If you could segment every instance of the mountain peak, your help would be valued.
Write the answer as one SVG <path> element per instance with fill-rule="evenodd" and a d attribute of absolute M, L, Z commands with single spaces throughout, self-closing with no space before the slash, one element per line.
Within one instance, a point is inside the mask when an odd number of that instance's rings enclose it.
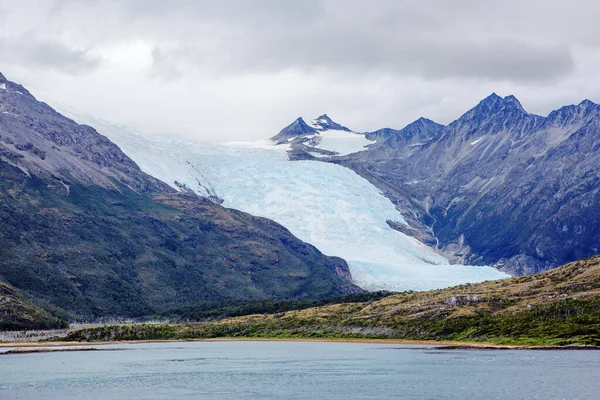
<path fill-rule="evenodd" d="M 317 128 L 308 125 L 302 117 L 298 117 L 294 122 L 284 128 L 275 136 L 270 139 L 278 144 L 283 143 L 292 138 L 308 134 L 313 134 L 317 132 Z"/>
<path fill-rule="evenodd" d="M 588 99 L 584 99 L 583 101 L 578 104 L 578 107 L 590 108 L 597 107 L 598 105 L 598 104 Z"/>
<path fill-rule="evenodd" d="M 333 121 L 327 114 L 323 114 L 316 119 L 311 121 L 310 125 L 314 128 L 318 130 L 338 130 L 350 132 L 352 131 L 350 129 L 338 123 Z"/>
<path fill-rule="evenodd" d="M 496 114 L 503 110 L 506 111 L 517 111 L 521 113 L 527 113 L 522 106 L 518 99 L 513 95 L 509 95 L 503 98 L 495 93 L 493 93 L 482 100 L 472 109 L 468 115 L 476 115 L 483 116 Z"/>
<path fill-rule="evenodd" d="M 493 93 L 482 100 L 474 107 L 447 126 L 451 127 L 461 125 L 469 126 L 468 130 L 472 133 L 465 134 L 467 138 L 474 132 L 476 132 L 483 127 L 489 132 L 499 132 L 509 130 L 514 128 L 518 131 L 522 128 L 515 128 L 517 125 L 528 124 L 533 124 L 541 118 L 525 111 L 521 104 L 515 96 L 509 95 L 505 97 L 501 97 L 495 93 Z"/>
<path fill-rule="evenodd" d="M 420 117 L 420 118 L 412 123 L 412 124 L 419 123 L 424 125 L 439 126 L 441 127 L 442 125 L 430 119 L 424 117 Z"/>
<path fill-rule="evenodd" d="M 6 83 L 7 81 L 3 74 L 1 72 L 0 74 L 0 83 Z"/>
<path fill-rule="evenodd" d="M 524 112 L 526 112 L 525 111 L 518 99 L 513 95 L 509 95 L 503 98 L 503 103 L 506 105 L 511 105 Z"/>
<path fill-rule="evenodd" d="M 585 99 L 577 105 L 576 108 L 581 115 L 588 115 L 597 111 L 600 111 L 600 105 L 588 99 Z"/>
<path fill-rule="evenodd" d="M 501 103 L 503 99 L 495 93 L 491 94 L 479 102 L 471 111 L 477 114 L 489 114 L 490 112 L 494 112 L 498 110 Z"/>
<path fill-rule="evenodd" d="M 481 105 L 482 104 L 486 105 L 491 104 L 496 104 L 501 101 L 502 101 L 502 97 L 501 97 L 494 92 L 488 96 L 483 99 L 479 104 Z"/>
<path fill-rule="evenodd" d="M 548 115 L 547 120 L 561 125 L 569 125 L 575 123 L 579 123 L 585 119 L 594 115 L 600 110 L 600 106 L 587 98 L 576 105 L 573 104 L 565 106 L 553 111 Z"/>
<path fill-rule="evenodd" d="M 306 135 L 318 134 L 319 132 L 332 130 L 337 131 L 353 132 L 351 130 L 344 126 L 333 121 L 327 114 L 324 114 L 313 120 L 309 119 L 305 120 L 302 116 L 298 118 L 291 124 L 282 129 L 277 135 L 271 138 L 271 140 L 278 144 L 284 143 L 294 138 Z"/>
<path fill-rule="evenodd" d="M 439 134 L 444 126 L 424 117 L 421 117 L 406 126 L 400 130 L 385 128 L 372 132 L 366 134 L 368 139 L 375 140 L 381 138 L 385 139 L 381 143 L 383 146 L 399 148 L 409 145 L 420 145 L 428 142 Z"/>
<path fill-rule="evenodd" d="M 315 129 L 307 124 L 302 117 L 298 117 L 294 122 L 281 130 L 280 133 L 292 134 L 297 135 L 309 133 L 314 133 Z"/>

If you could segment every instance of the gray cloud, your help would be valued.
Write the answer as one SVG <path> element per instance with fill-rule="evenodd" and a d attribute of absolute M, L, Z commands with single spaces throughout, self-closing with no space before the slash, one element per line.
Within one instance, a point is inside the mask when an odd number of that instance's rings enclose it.
<path fill-rule="evenodd" d="M 208 21 L 213 24 L 208 41 L 205 32 L 190 33 L 188 40 L 177 40 L 155 46 L 153 55 L 155 72 L 164 76 L 196 68 L 207 72 L 232 73 L 246 72 L 266 73 L 298 68 L 309 72 L 320 69 L 363 74 L 370 73 L 417 76 L 427 79 L 444 79 L 454 77 L 512 81 L 522 83 L 556 82 L 573 72 L 574 62 L 569 45 L 559 42 L 547 43 L 545 38 L 515 35 L 508 30 L 500 34 L 487 32 L 485 26 L 475 26 L 468 31 L 452 30 L 452 23 L 446 20 L 444 7 L 437 13 L 426 7 L 415 7 L 405 2 L 405 7 L 398 7 L 396 2 L 375 1 L 374 5 L 382 4 L 382 10 L 388 8 L 390 12 L 373 12 L 362 2 L 345 1 L 345 3 L 326 1 L 319 3 L 268 1 L 246 2 L 225 1 L 216 3 L 185 2 L 187 12 L 193 12 L 199 25 Z M 158 8 L 155 16 L 164 10 Z"/>
<path fill-rule="evenodd" d="M 209 46 L 204 48 L 192 45 L 156 46 L 152 54 L 155 72 L 162 76 L 179 77 L 184 70 L 196 68 L 201 70 L 223 73 L 236 73 L 253 71 L 257 73 L 279 72 L 284 70 L 298 68 L 309 72 L 317 70 L 332 70 L 342 73 L 346 72 L 358 74 L 371 73 L 418 76 L 427 79 L 443 79 L 455 77 L 510 81 L 536 84 L 546 82 L 555 82 L 573 72 L 575 65 L 569 48 L 562 46 L 538 46 L 510 40 L 497 40 L 486 43 L 472 42 L 448 43 L 406 42 L 382 44 L 367 38 L 355 38 L 349 42 L 336 38 L 317 39 L 312 37 L 296 40 L 272 38 L 255 42 L 231 42 L 228 48 L 216 49 Z"/>
<path fill-rule="evenodd" d="M 267 73 L 295 69 L 310 71 L 321 69 L 355 73 L 385 73 L 398 76 L 417 76 L 427 79 L 467 78 L 511 81 L 522 83 L 556 82 L 572 73 L 575 66 L 569 47 L 578 42 L 592 44 L 599 37 L 589 32 L 588 15 L 578 15 L 582 23 L 566 31 L 560 25 L 548 26 L 553 19 L 560 18 L 578 8 L 572 5 L 564 10 L 548 7 L 548 2 L 508 0 L 501 5 L 463 0 L 450 2 L 441 0 L 421 2 L 390 0 L 375 0 L 369 3 L 357 0 L 218 0 L 180 0 L 172 2 L 145 0 L 122 0 L 118 2 L 103 0 L 55 0 L 47 11 L 51 17 L 42 21 L 62 36 L 71 29 L 88 37 L 89 45 L 133 39 L 143 39 L 153 42 L 153 74 L 173 79 L 195 69 L 209 73 Z M 97 67 L 97 61 L 84 50 L 70 50 L 57 42 L 39 43 L 40 49 L 28 51 L 35 43 L 24 46 L 25 57 L 34 64 L 69 66 L 71 71 Z M 600 10 L 598 5 L 582 0 L 589 7 Z M 576 40 L 564 43 L 571 36 Z"/>
<path fill-rule="evenodd" d="M 0 70 L 7 76 L 49 96 L 103 117 L 149 130 L 217 140 L 268 137 L 298 115 L 312 116 L 327 112 L 356 130 L 373 130 L 385 125 L 399 128 L 422 115 L 446 123 L 490 93 L 515 94 L 530 111 L 543 114 L 562 105 L 588 98 L 600 101 L 600 34 L 597 21 L 600 3 L 590 0 L 543 0 L 488 2 L 476 0 L 369 0 L 176 0 L 168 2 L 155 0 L 0 0 Z"/>
<path fill-rule="evenodd" d="M 41 69 L 43 68 L 52 69 L 70 74 L 79 74 L 93 71 L 99 67 L 101 63 L 100 58 L 90 54 L 87 50 L 74 48 L 54 40 L 42 39 L 32 35 L 26 35 L 15 38 L 0 38 L 0 57 L 4 63 L 16 64 L 22 66 L 33 69 Z"/>
<path fill-rule="evenodd" d="M 538 46 L 516 41 L 495 40 L 487 43 L 438 43 L 428 48 L 424 46 L 408 46 L 403 53 L 408 61 L 408 69 L 427 78 L 441 78 L 458 77 L 513 81 L 521 83 L 533 83 L 554 82 L 569 75 L 573 72 L 575 64 L 569 49 L 564 46 Z"/>

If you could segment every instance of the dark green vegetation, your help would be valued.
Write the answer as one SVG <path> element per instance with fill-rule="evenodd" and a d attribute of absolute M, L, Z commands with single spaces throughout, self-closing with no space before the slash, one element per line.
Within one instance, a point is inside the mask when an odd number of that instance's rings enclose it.
<path fill-rule="evenodd" d="M 69 325 L 65 321 L 55 317 L 46 311 L 23 298 L 13 287 L 4 283 L 0 282 L 0 330 L 13 330 L 48 329 L 65 328 Z"/>
<path fill-rule="evenodd" d="M 365 338 L 464 341 L 527 345 L 589 345 L 600 346 L 600 255 L 592 258 L 568 264 L 558 269 L 532 276 L 508 279 L 427 292 L 402 293 L 364 302 L 336 304 L 268 315 L 255 315 L 198 323 L 163 325 L 114 325 L 76 331 L 69 334 L 66 340 L 84 340 L 179 339 L 233 337 L 314 338 Z"/>
<path fill-rule="evenodd" d="M 219 206 L 192 195 L 175 193 L 141 195 L 125 187 L 115 190 L 72 182 L 68 196 L 45 179 L 27 176 L 18 169 L 0 161 L 0 278 L 26 294 L 59 316 L 92 318 L 102 316 L 140 317 L 154 314 L 170 307 L 179 307 L 203 302 L 233 299 L 315 299 L 340 295 L 358 290 L 341 277 L 348 273 L 344 260 L 325 257 L 315 248 L 295 238 L 283 227 L 271 221 Z"/>
<path fill-rule="evenodd" d="M 205 302 L 186 307 L 169 309 L 165 310 L 159 317 L 164 318 L 177 319 L 187 321 L 198 321 L 210 319 L 219 319 L 256 314 L 270 314 L 316 307 L 334 304 L 351 303 L 357 303 L 378 300 L 393 294 L 393 292 L 382 291 L 372 292 L 356 293 L 345 295 L 339 297 L 325 298 L 318 300 L 233 300 L 218 302 Z"/>

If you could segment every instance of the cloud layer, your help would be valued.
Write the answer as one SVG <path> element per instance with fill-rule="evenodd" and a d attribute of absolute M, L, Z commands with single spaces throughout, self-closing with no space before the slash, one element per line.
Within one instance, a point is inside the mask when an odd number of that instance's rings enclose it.
<path fill-rule="evenodd" d="M 72 0 L 23 1 L 0 0 L 0 69 L 8 78 L 30 86 L 34 93 L 68 103 L 93 114 L 154 133 L 164 133 L 213 141 L 267 138 L 298 115 L 312 116 L 326 113 L 357 130 L 372 130 L 385 126 L 401 127 L 422 115 L 446 124 L 490 92 L 516 95 L 530 111 L 543 114 L 559 106 L 588 98 L 600 101 L 600 73 L 596 67 L 600 58 L 600 33 L 594 16 L 600 11 L 600 5 L 592 1 L 505 1 L 500 3 L 460 0 L 455 1 L 323 0 L 216 0 L 212 1 Z"/>

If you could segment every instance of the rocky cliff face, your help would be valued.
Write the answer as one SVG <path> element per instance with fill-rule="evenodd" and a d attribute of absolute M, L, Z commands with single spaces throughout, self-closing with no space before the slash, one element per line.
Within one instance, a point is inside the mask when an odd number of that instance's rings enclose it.
<path fill-rule="evenodd" d="M 521 274 L 535 272 L 598 253 L 600 246 L 600 226 L 598 217 L 600 180 L 597 172 L 600 165 L 600 106 L 587 101 L 575 106 L 566 107 L 544 118 L 526 113 L 512 96 L 502 99 L 491 99 L 495 103 L 490 109 L 482 110 L 480 105 L 446 128 L 440 137 L 427 146 L 421 154 L 411 157 L 419 160 L 406 173 L 423 181 L 412 184 L 412 193 L 427 206 L 429 215 L 435 220 L 433 228 L 444 250 L 473 262 L 492 263 L 510 272 Z M 433 164 L 438 169 L 424 172 L 423 166 Z M 428 186 L 434 188 L 433 194 L 427 195 Z"/>
<path fill-rule="evenodd" d="M 424 145 L 439 135 L 444 126 L 425 118 L 421 118 L 400 130 L 397 130 L 389 128 L 385 128 L 372 132 L 366 134 L 367 139 L 376 140 L 376 144 L 370 147 L 372 154 L 375 154 L 377 149 L 385 154 L 388 150 L 397 151 L 397 149 L 403 149 L 409 152 L 414 150 L 420 146 Z"/>
<path fill-rule="evenodd" d="M 137 191 L 144 192 L 155 190 L 169 190 L 167 185 L 141 172 L 135 163 L 124 154 L 116 145 L 89 126 L 80 125 L 56 112 L 48 105 L 38 101 L 22 86 L 9 81 L 0 75 L 0 154 L 5 162 L 12 164 L 28 174 L 51 177 L 68 187 L 70 178 L 82 182 L 91 183 L 107 188 L 115 188 L 119 182 Z"/>
<path fill-rule="evenodd" d="M 332 157 L 323 160 L 342 164 L 354 170 L 377 186 L 393 201 L 409 223 L 409 227 L 396 227 L 435 247 L 456 262 L 475 264 L 491 264 L 512 274 L 527 274 L 550 268 L 600 252 L 600 106 L 588 100 L 576 105 L 566 106 L 544 117 L 527 113 L 514 96 L 502 97 L 492 94 L 447 127 L 421 119 L 401 130 L 386 129 L 368 133 L 365 137 L 378 140 L 366 150 L 341 157 Z"/>
<path fill-rule="evenodd" d="M 79 125 L 38 101 L 22 87 L 0 76 L 0 279 L 46 308 L 65 318 L 110 316 L 143 316 L 171 307 L 212 300 L 279 298 L 320 298 L 360 291 L 350 280 L 347 263 L 338 258 L 324 256 L 315 248 L 294 237 L 288 230 L 272 221 L 225 208 L 189 192 L 178 192 L 145 173 L 113 143 L 89 126 Z"/>

